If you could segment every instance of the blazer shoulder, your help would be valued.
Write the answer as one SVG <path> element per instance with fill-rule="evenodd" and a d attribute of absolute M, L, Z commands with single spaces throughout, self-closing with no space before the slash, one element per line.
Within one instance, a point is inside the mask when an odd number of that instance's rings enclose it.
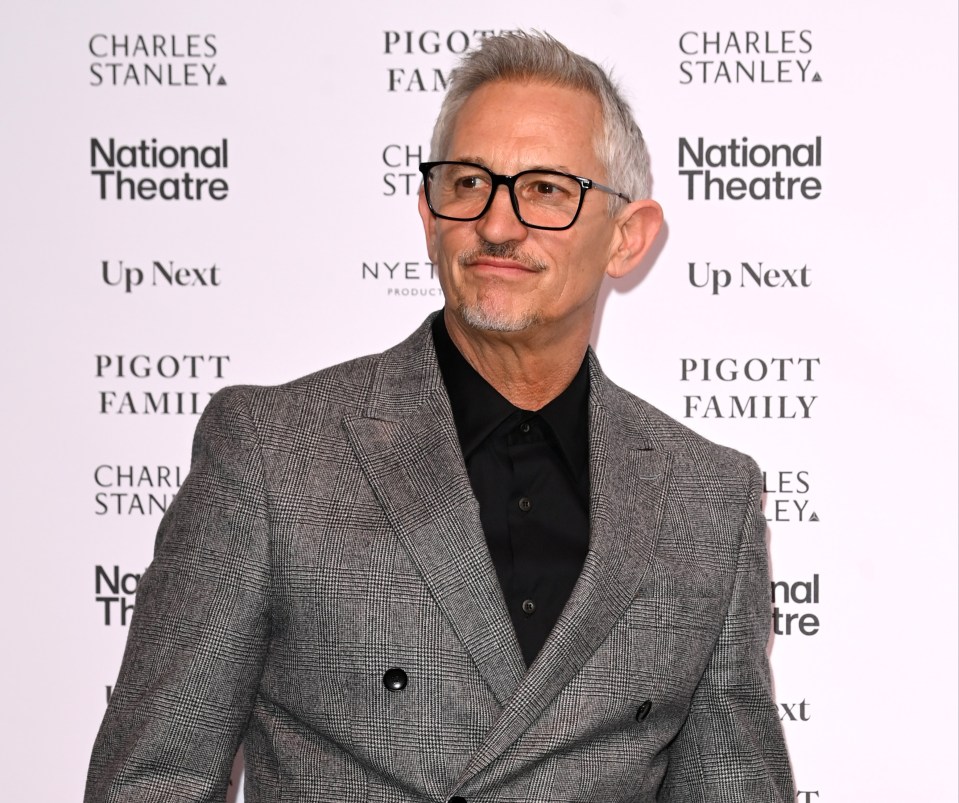
<path fill-rule="evenodd" d="M 335 420 L 358 416 L 375 416 L 387 408 L 413 409 L 442 384 L 429 331 L 431 317 L 404 341 L 382 352 L 351 359 L 279 385 L 235 385 L 224 388 L 214 395 L 207 407 L 206 418 L 227 416 L 234 419 L 246 414 L 253 425 L 289 425 L 310 428 Z"/>
<path fill-rule="evenodd" d="M 706 473 L 723 478 L 728 483 L 736 483 L 748 493 L 757 483 L 761 485 L 761 473 L 755 460 L 750 456 L 733 448 L 711 441 L 645 400 L 607 380 L 609 386 L 606 395 L 611 414 L 621 416 L 623 421 L 628 421 L 641 437 L 645 438 L 651 448 L 667 453 L 671 456 L 675 470 L 683 470 L 695 473 Z"/>

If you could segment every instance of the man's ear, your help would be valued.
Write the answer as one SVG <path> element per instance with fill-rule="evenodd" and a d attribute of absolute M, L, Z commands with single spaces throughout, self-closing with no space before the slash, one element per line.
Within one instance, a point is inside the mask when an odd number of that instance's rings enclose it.
<path fill-rule="evenodd" d="M 431 260 L 435 262 L 435 250 L 434 248 L 436 219 L 430 210 L 426 200 L 424 187 L 422 185 L 419 190 L 418 201 L 418 210 L 423 224 L 428 254 Z"/>
<path fill-rule="evenodd" d="M 661 206 L 650 198 L 631 202 L 616 215 L 615 222 L 616 229 L 611 245 L 611 252 L 606 272 L 612 278 L 620 278 L 628 274 L 639 265 L 655 240 L 663 224 L 663 212 Z"/>

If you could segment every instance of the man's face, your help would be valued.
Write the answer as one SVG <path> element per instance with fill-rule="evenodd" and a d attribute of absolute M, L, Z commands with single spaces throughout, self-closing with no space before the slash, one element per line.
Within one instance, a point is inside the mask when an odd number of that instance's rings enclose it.
<path fill-rule="evenodd" d="M 419 206 L 430 256 L 437 266 L 448 312 L 468 327 L 498 331 L 521 331 L 544 327 L 590 327 L 597 296 L 609 259 L 615 223 L 608 213 L 608 195 L 595 189 L 587 193 L 578 219 L 570 229 L 559 231 L 526 228 L 515 216 L 506 187 L 500 186 L 487 213 L 480 220 L 466 222 L 437 219 L 430 213 L 421 190 Z M 600 102 L 585 92 L 545 84 L 507 81 L 484 84 L 467 99 L 456 119 L 446 159 L 479 163 L 496 173 L 512 175 L 528 169 L 548 169 L 574 174 L 615 186 L 616 177 L 607 177 L 594 149 L 602 124 Z"/>

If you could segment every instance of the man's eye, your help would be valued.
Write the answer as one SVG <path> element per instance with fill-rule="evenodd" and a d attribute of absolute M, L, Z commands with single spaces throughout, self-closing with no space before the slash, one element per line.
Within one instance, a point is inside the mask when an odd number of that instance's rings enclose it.
<path fill-rule="evenodd" d="M 558 194 L 562 192 L 561 188 L 555 184 L 548 182 L 542 181 L 536 183 L 534 186 L 534 190 L 537 194 L 544 195 L 551 195 Z"/>

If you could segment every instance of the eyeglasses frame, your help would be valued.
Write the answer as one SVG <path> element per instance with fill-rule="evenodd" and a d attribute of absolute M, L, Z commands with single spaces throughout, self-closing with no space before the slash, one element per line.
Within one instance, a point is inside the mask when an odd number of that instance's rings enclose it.
<path fill-rule="evenodd" d="M 485 166 L 477 163 L 444 160 L 420 163 L 419 169 L 423 177 L 425 197 L 431 213 L 438 218 L 455 221 L 468 222 L 480 219 L 489 211 L 500 185 L 506 186 L 513 211 L 520 223 L 529 228 L 553 231 L 566 231 L 574 225 L 579 216 L 588 190 L 596 189 L 620 198 L 629 203 L 632 199 L 618 191 L 588 178 L 553 170 L 541 169 L 525 170 L 513 175 L 497 174 Z M 542 173 L 560 176 L 577 181 L 581 187 L 578 207 L 570 223 L 562 227 L 546 226 L 529 223 L 522 217 L 515 191 L 515 183 L 520 177 L 533 173 Z M 433 208 L 429 193 L 426 189 L 432 168 L 447 164 L 479 168 L 492 178 L 492 188 L 488 199 L 482 210 L 473 217 L 463 218 L 440 214 Z"/>

